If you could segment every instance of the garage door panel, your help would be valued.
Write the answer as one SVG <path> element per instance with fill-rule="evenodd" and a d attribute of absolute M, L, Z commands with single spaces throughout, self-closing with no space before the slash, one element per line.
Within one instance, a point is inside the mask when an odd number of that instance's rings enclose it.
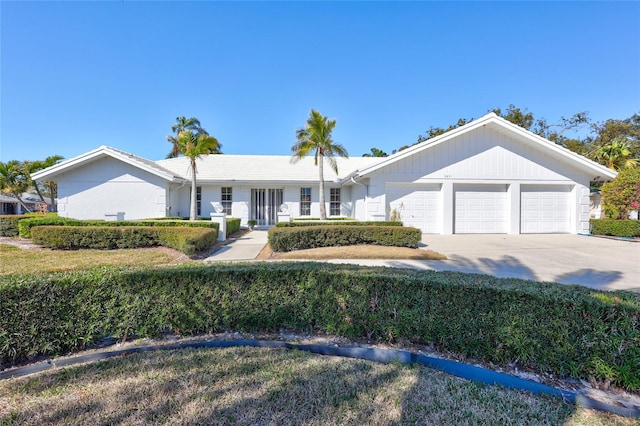
<path fill-rule="evenodd" d="M 455 210 L 454 233 L 506 233 L 507 225 L 507 200 L 506 185 L 477 185 L 479 186 L 461 187 L 455 189 Z"/>
<path fill-rule="evenodd" d="M 570 196 L 571 187 L 567 185 L 535 185 L 527 186 L 523 185 L 521 188 L 521 233 L 566 233 L 570 232 L 571 221 Z"/>
<path fill-rule="evenodd" d="M 419 228 L 425 233 L 440 233 L 440 185 L 398 185 L 388 184 L 386 187 L 387 200 L 391 209 L 395 209 L 399 212 L 404 225 Z"/>

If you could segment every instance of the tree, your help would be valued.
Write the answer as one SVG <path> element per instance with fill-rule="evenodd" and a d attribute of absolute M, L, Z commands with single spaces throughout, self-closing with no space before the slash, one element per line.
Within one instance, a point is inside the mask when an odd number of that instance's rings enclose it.
<path fill-rule="evenodd" d="M 630 210 L 637 210 L 640 206 L 640 168 L 629 168 L 620 171 L 617 177 L 610 182 L 606 183 L 602 186 L 601 192 L 603 200 L 603 206 L 606 216 L 613 219 L 628 219 Z"/>
<path fill-rule="evenodd" d="M 16 160 L 11 160 L 6 163 L 0 162 L 0 192 L 7 194 L 15 198 L 21 205 L 25 211 L 31 211 L 22 200 L 22 195 L 30 187 L 24 173 L 24 167 L 22 163 Z"/>
<path fill-rule="evenodd" d="M 191 194 L 190 213 L 190 220 L 196 220 L 197 214 L 197 188 L 196 175 L 197 173 L 196 160 L 202 156 L 218 152 L 221 146 L 217 139 L 211 136 L 205 132 L 201 133 L 196 133 L 190 130 L 179 131 L 178 141 L 179 147 L 179 153 L 189 158 L 192 174 Z"/>
<path fill-rule="evenodd" d="M 366 153 L 361 156 L 365 157 L 387 157 L 388 155 L 387 153 L 379 149 L 374 147 L 375 148 L 371 148 L 370 153 Z"/>
<path fill-rule="evenodd" d="M 39 183 L 32 180 L 31 175 L 36 172 L 45 169 L 54 165 L 64 158 L 64 157 L 58 155 L 48 156 L 45 160 L 29 161 L 23 161 L 23 172 L 29 185 L 34 188 L 41 200 L 41 202 L 47 204 L 43 196 L 43 192 L 47 193 L 50 199 L 49 207 L 50 211 L 56 211 L 55 204 L 55 199 L 57 195 L 57 184 L 53 181 L 45 181 L 41 190 Z"/>
<path fill-rule="evenodd" d="M 598 148 L 595 154 L 595 160 L 609 168 L 613 169 L 617 171 L 624 169 L 636 168 L 638 164 L 638 159 L 631 157 L 632 153 L 631 149 L 628 143 L 621 139 L 614 139 L 609 144 L 601 146 Z"/>
<path fill-rule="evenodd" d="M 324 183 L 323 164 L 325 159 L 333 170 L 338 174 L 338 168 L 335 156 L 348 158 L 348 151 L 340 144 L 334 143 L 331 134 L 336 124 L 336 120 L 325 117 L 317 110 L 311 109 L 309 117 L 304 128 L 296 130 L 297 142 L 291 147 L 293 154 L 291 161 L 296 162 L 313 152 L 315 165 L 319 168 L 319 193 L 320 215 L 320 220 L 326 220 L 326 210 L 324 192 Z"/>
<path fill-rule="evenodd" d="M 193 117 L 187 119 L 183 116 L 176 117 L 176 123 L 171 127 L 175 135 L 168 135 L 166 140 L 172 143 L 172 150 L 168 153 L 166 158 L 174 158 L 180 156 L 180 146 L 179 139 L 182 132 L 189 130 L 197 134 L 202 134 L 209 135 L 201 126 L 200 122 L 197 118 Z"/>
<path fill-rule="evenodd" d="M 624 120 L 610 119 L 602 123 L 595 123 L 591 125 L 591 130 L 595 137 L 590 137 L 588 141 L 590 149 L 589 157 L 594 159 L 600 148 L 604 146 L 609 145 L 615 140 L 621 141 L 627 144 L 631 152 L 629 156 L 632 158 L 640 158 L 640 114 L 636 114 Z"/>

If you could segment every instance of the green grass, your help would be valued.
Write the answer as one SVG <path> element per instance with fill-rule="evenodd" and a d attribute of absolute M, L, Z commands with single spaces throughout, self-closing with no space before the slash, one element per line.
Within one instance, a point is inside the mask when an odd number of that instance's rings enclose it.
<path fill-rule="evenodd" d="M 43 424 L 268 424 L 343 425 L 436 424 L 472 424 L 633 425 L 634 421 L 573 406 L 556 399 L 469 382 L 421 367 L 392 364 L 384 365 L 366 361 L 315 355 L 304 352 L 240 347 L 227 349 L 189 349 L 129 355 L 99 362 L 49 371 L 35 375 L 0 382 L 0 424 L 38 425 Z"/>

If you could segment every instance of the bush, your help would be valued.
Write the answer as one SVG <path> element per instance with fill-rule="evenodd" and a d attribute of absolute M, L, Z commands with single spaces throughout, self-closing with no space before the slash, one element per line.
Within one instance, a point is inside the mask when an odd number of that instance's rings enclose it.
<path fill-rule="evenodd" d="M 388 246 L 408 247 L 416 248 L 421 239 L 421 231 L 415 228 L 392 226 L 341 226 L 325 225 L 320 226 L 281 228 L 271 228 L 268 232 L 268 240 L 272 250 L 283 252 L 319 247 L 354 245 L 361 244 L 372 244 Z"/>
<path fill-rule="evenodd" d="M 123 227 L 132 226 L 139 227 L 143 226 L 148 227 L 187 227 L 212 228 L 219 229 L 219 224 L 211 221 L 206 222 L 198 221 L 168 220 L 113 221 L 93 220 L 80 220 L 68 218 L 56 217 L 40 217 L 22 220 L 18 224 L 20 236 L 24 238 L 31 238 L 30 228 L 36 226 L 57 226 L 61 225 L 70 226 L 117 227 Z"/>
<path fill-rule="evenodd" d="M 161 245 L 178 250 L 188 255 L 192 255 L 199 251 L 205 250 L 215 243 L 217 238 L 217 231 L 213 229 L 178 227 L 129 227 L 122 226 L 118 227 L 90 226 L 37 226 L 30 229 L 35 243 L 49 248 L 60 249 L 79 249 L 83 248 L 98 249 L 137 248 Z"/>
<path fill-rule="evenodd" d="M 640 237 L 640 221 L 636 220 L 621 220 L 599 219 L 591 219 L 590 223 L 592 227 L 591 234 L 596 235 L 604 235 L 626 237 Z"/>
<path fill-rule="evenodd" d="M 227 236 L 228 235 L 230 235 L 238 231 L 240 228 L 241 223 L 241 219 L 237 218 L 227 218 L 226 223 Z"/>
<path fill-rule="evenodd" d="M 315 221 L 313 220 L 297 222 L 298 221 L 290 222 L 280 222 L 276 224 L 276 227 L 294 227 L 317 226 L 396 226 L 400 227 L 404 224 L 400 221 L 357 221 L 353 220 L 347 221 L 338 221 L 334 222 L 326 221 L 320 221 L 316 219 Z"/>
<path fill-rule="evenodd" d="M 559 375 L 585 379 L 608 380 L 631 391 L 640 389 L 640 298 L 633 293 L 596 291 L 589 288 L 451 272 L 416 271 L 309 263 L 276 263 L 244 265 L 204 265 L 147 269 L 122 269 L 110 268 L 52 274 L 0 276 L 0 358 L 4 364 L 36 354 L 54 355 L 84 347 L 105 336 L 121 337 L 128 336 L 153 337 L 169 330 L 186 335 L 227 330 L 273 332 L 282 327 L 298 330 L 317 331 L 387 342 L 434 343 L 439 349 L 503 365 L 512 362 L 527 368 L 535 368 Z"/>
<path fill-rule="evenodd" d="M 20 219 L 24 219 L 22 215 L 0 215 L 0 236 L 7 237 L 14 237 L 18 235 L 18 223 Z"/>
<path fill-rule="evenodd" d="M 640 168 L 622 169 L 618 174 L 616 178 L 602 186 L 601 191 L 603 202 L 603 208 L 607 217 L 611 219 L 620 219 L 625 220 L 629 218 L 629 212 L 632 210 L 638 210 L 640 206 Z"/>

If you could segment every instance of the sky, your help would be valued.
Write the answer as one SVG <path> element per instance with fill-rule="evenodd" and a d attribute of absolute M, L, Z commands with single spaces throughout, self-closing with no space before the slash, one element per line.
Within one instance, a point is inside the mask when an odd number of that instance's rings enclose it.
<path fill-rule="evenodd" d="M 105 144 L 153 160 L 163 159 L 171 148 L 166 138 L 178 116 L 196 117 L 210 134 L 219 139 L 224 154 L 263 154 L 290 155 L 296 129 L 303 127 L 312 107 L 337 122 L 332 138 L 358 157 L 375 147 L 390 153 L 401 145 L 410 145 L 430 127 L 446 127 L 462 118 L 479 118 L 492 109 L 516 105 L 551 123 L 585 110 L 592 120 L 623 119 L 640 112 L 640 2 L 374 2 L 360 1 L 348 2 L 88 1 L 0 1 L 0 161 L 41 159 L 56 154 L 69 159 Z"/>

